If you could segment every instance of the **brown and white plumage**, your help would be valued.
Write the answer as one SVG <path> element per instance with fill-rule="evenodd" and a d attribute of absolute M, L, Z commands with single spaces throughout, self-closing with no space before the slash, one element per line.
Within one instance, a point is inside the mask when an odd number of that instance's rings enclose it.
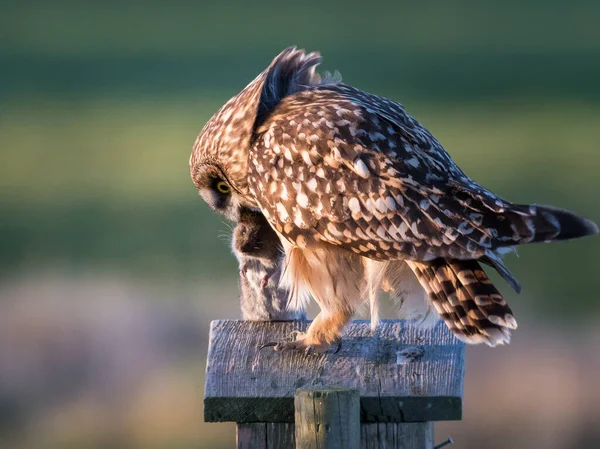
<path fill-rule="evenodd" d="M 519 244 L 575 238 L 599 232 L 595 224 L 568 211 L 546 206 L 513 204 L 498 197 L 466 176 L 434 137 L 398 103 L 345 85 L 336 77 L 321 78 L 314 72 L 321 56 L 289 48 L 276 57 L 269 67 L 211 118 L 199 136 L 190 159 L 191 175 L 207 202 L 215 202 L 204 181 L 207 170 L 218 175 L 231 189 L 230 207 L 221 211 L 234 220 L 238 206 L 260 209 L 283 241 L 287 264 L 284 282 L 299 298 L 308 291 L 321 306 L 321 313 L 296 347 L 324 346 L 338 339 L 340 331 L 364 296 L 387 285 L 399 288 L 395 273 L 406 262 L 427 292 L 433 306 L 456 335 L 469 342 L 485 342 L 491 345 L 509 341 L 509 330 L 517 326 L 511 311 L 485 274 L 479 262 L 493 266 L 518 291 L 520 286 L 501 260 L 501 255 Z M 367 261 L 382 262 L 383 276 Z"/>

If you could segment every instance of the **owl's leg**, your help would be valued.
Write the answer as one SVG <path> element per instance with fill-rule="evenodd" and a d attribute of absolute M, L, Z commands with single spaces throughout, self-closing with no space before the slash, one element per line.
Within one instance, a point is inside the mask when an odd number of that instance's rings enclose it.
<path fill-rule="evenodd" d="M 273 346 L 276 351 L 287 351 L 292 350 L 303 351 L 307 354 L 316 353 L 324 353 L 330 346 L 335 344 L 338 346 L 335 352 L 338 352 L 341 347 L 341 332 L 351 318 L 352 314 L 350 311 L 344 310 L 339 312 L 327 313 L 321 311 L 313 321 L 305 333 L 299 332 L 296 335 L 296 340 L 291 342 L 267 343 L 261 347 Z"/>
<path fill-rule="evenodd" d="M 343 328 L 350 320 L 356 307 L 363 302 L 362 293 L 364 289 L 364 268 L 359 256 L 329 244 L 316 244 L 308 248 L 292 247 L 282 239 L 286 255 L 286 265 L 283 284 L 302 298 L 302 293 L 309 293 L 315 299 L 321 310 L 306 332 L 297 335 L 295 341 L 268 345 L 274 346 L 276 351 L 299 350 L 309 353 L 323 353 L 333 344 L 339 344 Z"/>

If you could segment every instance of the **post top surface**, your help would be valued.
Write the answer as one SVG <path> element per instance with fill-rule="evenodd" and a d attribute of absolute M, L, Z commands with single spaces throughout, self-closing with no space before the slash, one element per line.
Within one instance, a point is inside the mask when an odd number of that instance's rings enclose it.
<path fill-rule="evenodd" d="M 296 389 L 324 386 L 337 386 L 355 388 L 359 391 L 361 399 L 361 420 L 367 422 L 401 422 L 461 419 L 464 369 L 464 346 L 441 322 L 431 328 L 418 327 L 413 322 L 399 321 L 382 321 L 375 333 L 371 333 L 369 321 L 354 321 L 345 329 L 341 351 L 333 355 L 333 349 L 324 354 L 305 357 L 303 353 L 291 352 L 278 353 L 271 348 L 258 349 L 263 343 L 284 340 L 294 331 L 305 331 L 310 322 L 257 322 L 225 320 L 211 323 L 205 394 L 205 421 L 263 422 L 293 422 L 293 400 Z"/>

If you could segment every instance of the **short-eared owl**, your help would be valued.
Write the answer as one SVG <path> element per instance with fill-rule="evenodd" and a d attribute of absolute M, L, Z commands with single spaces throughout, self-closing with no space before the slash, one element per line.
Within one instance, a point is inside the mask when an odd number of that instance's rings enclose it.
<path fill-rule="evenodd" d="M 438 141 L 397 102 L 358 90 L 341 82 L 338 76 L 319 76 L 315 71 L 321 56 L 290 48 L 276 57 L 264 72 L 228 102 L 207 123 L 196 140 L 190 160 L 191 176 L 198 190 L 211 207 L 235 221 L 244 208 L 262 212 L 280 238 L 286 259 L 281 284 L 290 291 L 290 307 L 298 306 L 311 295 L 322 309 L 307 331 L 292 342 L 280 344 L 276 349 L 301 349 L 321 351 L 339 339 L 342 330 L 360 304 L 383 289 L 400 296 L 408 285 L 420 283 L 418 298 L 427 308 L 431 305 L 456 336 L 470 343 L 484 342 L 490 345 L 508 342 L 517 324 L 507 303 L 488 278 L 480 264 L 495 268 L 517 292 L 521 286 L 502 262 L 501 255 L 520 244 L 570 239 L 598 233 L 597 225 L 568 211 L 548 206 L 514 204 L 499 197 L 470 179 L 453 161 Z"/>

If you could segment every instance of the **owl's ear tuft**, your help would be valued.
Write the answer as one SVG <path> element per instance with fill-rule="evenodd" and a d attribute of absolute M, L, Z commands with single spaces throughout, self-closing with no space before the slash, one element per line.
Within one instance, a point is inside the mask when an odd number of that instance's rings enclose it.
<path fill-rule="evenodd" d="M 317 85 L 326 84 L 337 84 L 342 80 L 338 73 L 334 76 L 328 75 L 323 79 L 315 70 L 320 63 L 322 58 L 318 52 L 307 53 L 303 50 L 298 50 L 294 47 L 289 47 L 277 56 L 272 62 L 266 71 L 266 76 L 262 88 L 257 114 L 255 129 L 259 127 L 268 115 L 284 97 L 291 95 Z"/>

